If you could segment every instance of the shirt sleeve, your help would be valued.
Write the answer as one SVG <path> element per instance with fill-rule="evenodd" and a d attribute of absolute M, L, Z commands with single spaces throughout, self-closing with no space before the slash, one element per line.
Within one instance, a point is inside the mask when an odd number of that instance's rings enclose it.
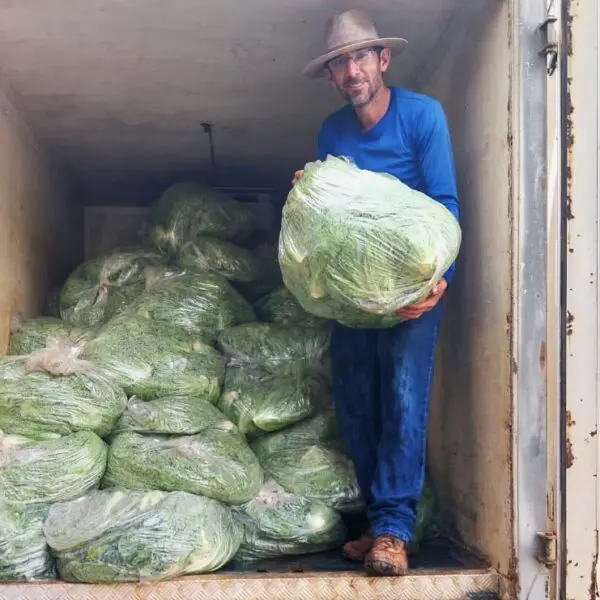
<path fill-rule="evenodd" d="M 458 197 L 454 159 L 450 133 L 444 110 L 439 102 L 433 100 L 418 116 L 416 124 L 416 146 L 424 184 L 424 193 L 444 205 L 460 223 L 460 207 Z M 444 276 L 449 285 L 454 275 L 457 263 L 453 263 Z"/>

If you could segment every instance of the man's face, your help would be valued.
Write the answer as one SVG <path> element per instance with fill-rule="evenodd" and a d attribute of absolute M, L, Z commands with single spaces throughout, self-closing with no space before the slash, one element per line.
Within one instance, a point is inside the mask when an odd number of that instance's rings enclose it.
<path fill-rule="evenodd" d="M 364 107 L 371 103 L 384 84 L 383 79 L 383 73 L 387 70 L 390 60 L 390 53 L 388 49 L 383 49 L 378 52 L 374 49 L 362 49 L 332 59 L 327 65 L 327 70 L 329 79 L 347 101 L 356 108 Z"/>

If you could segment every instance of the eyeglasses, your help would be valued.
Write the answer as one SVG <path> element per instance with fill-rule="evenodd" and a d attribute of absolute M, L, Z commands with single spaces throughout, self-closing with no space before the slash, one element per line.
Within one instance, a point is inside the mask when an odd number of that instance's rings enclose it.
<path fill-rule="evenodd" d="M 351 60 L 359 66 L 363 66 L 367 64 L 373 53 L 378 51 L 374 48 L 365 48 L 352 53 L 333 58 L 327 64 L 332 70 L 341 70 L 346 68 Z"/>

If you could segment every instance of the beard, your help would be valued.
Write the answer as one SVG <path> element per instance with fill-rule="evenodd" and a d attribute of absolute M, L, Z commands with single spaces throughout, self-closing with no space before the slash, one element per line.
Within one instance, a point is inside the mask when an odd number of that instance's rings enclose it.
<path fill-rule="evenodd" d="M 356 108 L 361 108 L 370 104 L 376 96 L 381 86 L 378 86 L 367 80 L 362 80 L 348 79 L 342 84 L 344 85 L 338 87 L 338 90 L 347 102 Z M 349 86 L 357 85 L 362 84 L 361 86 L 354 89 L 349 88 Z"/>

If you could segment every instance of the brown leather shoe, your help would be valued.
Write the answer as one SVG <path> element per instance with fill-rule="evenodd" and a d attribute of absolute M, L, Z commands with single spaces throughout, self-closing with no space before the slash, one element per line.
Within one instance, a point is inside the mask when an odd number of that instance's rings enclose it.
<path fill-rule="evenodd" d="M 363 562 L 371 549 L 373 545 L 374 539 L 370 533 L 365 533 L 357 540 L 348 541 L 342 548 L 342 556 L 349 560 L 357 562 Z"/>
<path fill-rule="evenodd" d="M 405 542 L 388 534 L 377 538 L 374 542 L 372 547 L 365 560 L 365 567 L 368 572 L 375 575 L 394 576 L 399 576 L 406 575 L 408 568 L 408 559 L 407 546 Z"/>

